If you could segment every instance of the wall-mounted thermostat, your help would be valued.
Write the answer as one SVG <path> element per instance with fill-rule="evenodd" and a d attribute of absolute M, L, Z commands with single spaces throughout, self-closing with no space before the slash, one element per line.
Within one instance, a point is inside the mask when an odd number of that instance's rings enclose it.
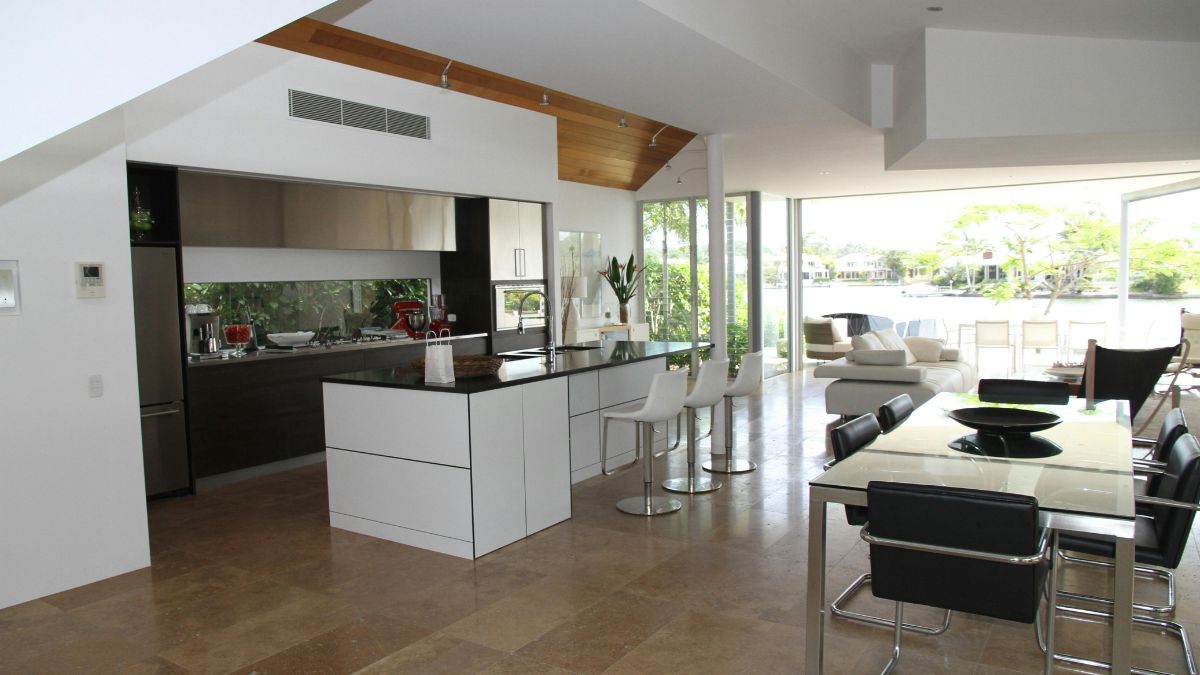
<path fill-rule="evenodd" d="M 101 298 L 106 296 L 104 264 L 95 262 L 81 262 L 76 264 L 76 273 L 75 277 L 76 287 L 76 297 L 81 298 Z"/>
<path fill-rule="evenodd" d="M 18 264 L 16 260 L 0 260 L 0 316 L 7 315 L 15 315 L 20 313 L 19 285 Z"/>

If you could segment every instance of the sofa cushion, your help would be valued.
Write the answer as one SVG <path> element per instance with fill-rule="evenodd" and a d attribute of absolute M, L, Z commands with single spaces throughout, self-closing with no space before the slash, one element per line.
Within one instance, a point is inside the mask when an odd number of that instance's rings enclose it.
<path fill-rule="evenodd" d="M 912 364 L 918 360 L 903 339 L 896 332 L 894 328 L 889 327 L 884 329 L 873 331 L 872 332 L 882 344 L 884 349 L 893 350 L 904 350 L 906 358 L 906 364 Z"/>
<path fill-rule="evenodd" d="M 944 361 L 960 361 L 960 351 L 956 348 L 943 348 L 939 360 Z"/>
<path fill-rule="evenodd" d="M 925 378 L 926 368 L 910 366 L 890 366 L 868 365 L 849 363 L 843 358 L 819 366 L 813 370 L 813 377 L 859 380 L 916 383 Z"/>
<path fill-rule="evenodd" d="M 870 333 L 860 335 L 851 337 L 852 350 L 881 350 L 885 348 L 877 336 Z"/>
<path fill-rule="evenodd" d="M 906 365 L 906 356 L 904 352 L 900 350 L 888 350 L 853 350 L 847 355 L 847 359 L 857 364 L 867 365 L 888 366 L 901 366 Z"/>
<path fill-rule="evenodd" d="M 944 344 L 942 340 L 926 337 L 915 337 L 903 337 L 904 342 L 915 357 L 918 362 L 936 362 L 940 360 Z"/>

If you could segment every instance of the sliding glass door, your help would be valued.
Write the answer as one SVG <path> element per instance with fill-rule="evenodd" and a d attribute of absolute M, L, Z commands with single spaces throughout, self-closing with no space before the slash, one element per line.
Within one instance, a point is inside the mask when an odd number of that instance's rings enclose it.
<path fill-rule="evenodd" d="M 767 377 L 789 370 L 788 229 L 787 200 L 768 196 L 763 201 L 764 228 L 761 248 L 752 244 L 753 204 L 758 203 L 748 194 L 727 196 L 723 208 L 725 247 L 725 305 L 727 348 L 733 372 L 746 352 L 761 348 L 767 352 L 764 367 Z M 709 243 L 707 199 L 686 199 L 641 203 L 642 253 L 646 270 L 644 278 L 645 312 L 652 340 L 703 341 L 710 340 Z M 757 275 L 752 273 L 760 257 L 774 267 Z M 753 312 L 754 303 L 769 299 L 770 305 Z M 758 333 L 765 328 L 768 335 Z M 757 322 L 755 316 L 765 317 Z"/>

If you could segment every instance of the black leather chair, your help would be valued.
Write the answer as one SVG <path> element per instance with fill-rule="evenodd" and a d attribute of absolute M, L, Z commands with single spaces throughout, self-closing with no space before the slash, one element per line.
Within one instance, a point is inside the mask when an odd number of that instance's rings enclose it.
<path fill-rule="evenodd" d="M 903 603 L 913 603 L 1032 624 L 1038 623 L 1041 601 L 1049 579 L 1049 598 L 1054 597 L 1055 585 L 1053 570 L 1055 534 L 1040 526 L 1037 500 L 1029 496 L 940 486 L 874 481 L 868 484 L 868 501 L 871 517 L 860 536 L 870 544 L 872 587 L 875 596 L 896 601 L 896 624 L 903 624 Z M 1045 672 L 1053 671 L 1054 606 L 1048 601 Z M 888 673 L 900 660 L 901 630 L 896 630 L 892 657 L 883 672 Z"/>
<path fill-rule="evenodd" d="M 911 415 L 915 409 L 912 399 L 908 394 L 901 394 L 885 402 L 877 411 L 878 420 L 883 433 L 888 433 L 897 427 Z"/>
<path fill-rule="evenodd" d="M 1145 459 L 1135 459 L 1135 469 L 1140 468 L 1149 474 L 1147 480 L 1135 487 L 1135 491 L 1139 494 L 1153 494 L 1157 489 L 1159 481 L 1159 471 L 1165 470 L 1165 461 L 1168 453 L 1178 439 L 1189 431 L 1187 425 L 1186 419 L 1181 409 L 1176 408 L 1171 410 L 1165 415 L 1163 424 L 1153 444 L 1149 449 L 1149 456 Z"/>
<path fill-rule="evenodd" d="M 833 464 L 842 461 L 878 438 L 881 433 L 881 427 L 875 416 L 869 413 L 860 416 L 835 428 L 830 434 L 835 457 Z M 871 624 L 891 627 L 895 624 L 891 619 L 849 610 L 845 606 L 863 588 L 871 584 L 872 575 L 868 573 L 860 576 L 845 589 L 834 601 L 831 606 L 832 613 L 836 616 Z M 949 626 L 952 615 L 948 611 L 940 627 L 930 627 L 912 623 L 904 624 L 905 629 L 923 634 L 932 635 L 942 634 Z M 868 509 L 862 506 L 845 505 L 847 522 L 853 526 L 862 526 L 868 521 Z"/>
<path fill-rule="evenodd" d="M 1172 570 L 1177 568 L 1188 545 L 1196 510 L 1200 509 L 1200 445 L 1194 435 L 1184 434 L 1178 438 L 1167 453 L 1165 467 L 1151 495 L 1137 497 L 1138 513 L 1135 538 L 1135 560 L 1139 576 L 1153 576 L 1168 581 L 1168 601 L 1167 605 L 1133 604 L 1136 610 L 1160 614 L 1172 614 L 1175 608 L 1175 588 Z M 1114 567 L 1115 543 L 1112 538 L 1094 535 L 1064 534 L 1061 538 L 1060 556 L 1070 562 L 1107 567 Z M 1189 640 L 1182 624 L 1161 618 L 1134 615 L 1134 623 L 1173 632 L 1181 641 L 1189 673 L 1196 674 L 1196 668 Z M 1063 591 L 1058 596 L 1111 606 L 1113 601 L 1109 598 Z M 1111 617 L 1111 613 L 1060 605 L 1061 611 L 1092 617 Z M 1095 667 L 1105 667 L 1103 662 L 1070 655 L 1056 655 L 1059 660 Z M 1066 551 L 1102 557 L 1108 560 L 1096 560 L 1068 555 Z"/>
<path fill-rule="evenodd" d="M 1070 396 L 1069 385 L 1064 382 L 1058 382 L 1012 379 L 981 379 L 978 384 L 978 395 L 981 402 L 1064 405 L 1068 403 Z"/>

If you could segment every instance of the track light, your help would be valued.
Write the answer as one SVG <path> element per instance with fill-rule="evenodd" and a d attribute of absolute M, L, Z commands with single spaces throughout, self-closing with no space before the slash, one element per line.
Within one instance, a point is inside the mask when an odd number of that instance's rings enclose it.
<path fill-rule="evenodd" d="M 666 125 L 653 135 L 651 140 L 648 145 L 648 147 L 653 148 L 657 147 L 657 143 L 656 140 L 659 135 L 669 127 L 669 125 Z"/>
<path fill-rule="evenodd" d="M 628 128 L 628 123 L 625 114 L 623 113 L 620 118 L 618 122 L 618 128 Z"/>
<path fill-rule="evenodd" d="M 542 95 L 539 105 L 542 106 L 550 106 L 550 100 L 548 95 L 548 91 L 544 89 Z"/>
<path fill-rule="evenodd" d="M 448 77 L 448 72 L 453 62 L 452 60 L 448 61 L 448 62 L 441 75 L 439 84 L 440 88 L 449 89 L 450 85 Z"/>
<path fill-rule="evenodd" d="M 695 171 L 706 171 L 706 167 L 694 167 L 686 170 L 681 173 L 678 177 L 676 181 L 677 184 L 683 184 L 683 177 L 689 173 Z"/>

